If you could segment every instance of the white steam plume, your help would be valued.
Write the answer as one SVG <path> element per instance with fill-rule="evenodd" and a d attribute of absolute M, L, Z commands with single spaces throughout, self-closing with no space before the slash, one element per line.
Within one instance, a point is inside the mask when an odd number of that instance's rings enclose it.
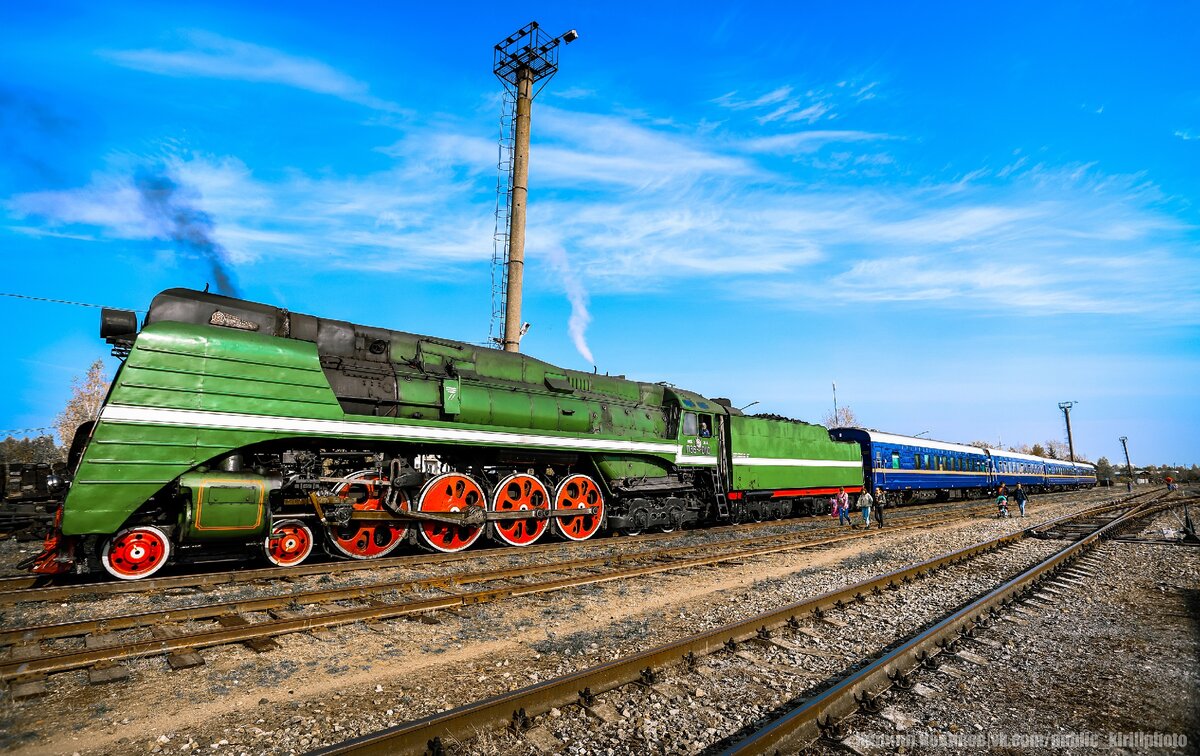
<path fill-rule="evenodd" d="M 586 340 L 586 330 L 592 319 L 588 309 L 588 295 L 582 283 L 571 266 L 565 250 L 556 245 L 548 249 L 548 260 L 560 278 L 565 292 L 572 308 L 568 323 L 568 331 L 578 352 L 590 365 L 595 365 L 595 360 Z"/>

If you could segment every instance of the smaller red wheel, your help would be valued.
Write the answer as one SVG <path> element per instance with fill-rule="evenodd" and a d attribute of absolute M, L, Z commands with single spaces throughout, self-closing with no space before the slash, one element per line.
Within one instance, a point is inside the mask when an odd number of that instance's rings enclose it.
<path fill-rule="evenodd" d="M 596 482 L 587 475 L 577 474 L 568 477 L 559 484 L 555 493 L 555 511 L 596 507 L 597 511 L 593 514 L 585 514 L 573 517 L 554 518 L 555 531 L 564 538 L 575 541 L 586 540 L 598 532 L 603 521 L 604 507 L 602 494 Z"/>
<path fill-rule="evenodd" d="M 276 566 L 287 567 L 298 565 L 310 555 L 313 547 L 313 539 L 311 529 L 300 520 L 281 520 L 273 525 L 271 533 L 264 540 L 264 549 L 267 559 Z"/>
<path fill-rule="evenodd" d="M 472 508 L 484 508 L 485 498 L 479 485 L 468 476 L 456 473 L 446 473 L 429 480 L 422 489 L 417 501 L 416 511 L 439 513 L 466 513 Z M 423 521 L 418 532 L 423 542 L 434 550 L 449 553 L 459 552 L 471 546 L 483 532 L 482 526 L 465 526 L 435 521 Z"/>
<path fill-rule="evenodd" d="M 104 567 L 112 576 L 125 580 L 133 580 L 145 578 L 155 573 L 165 565 L 169 559 L 171 551 L 170 541 L 163 531 L 154 526 L 143 526 L 122 530 L 106 541 L 102 549 L 101 558 Z"/>
<path fill-rule="evenodd" d="M 499 512 L 545 510 L 549 510 L 549 498 L 546 488 L 538 479 L 528 475 L 519 473 L 508 476 L 497 485 L 490 503 L 490 510 Z M 527 546 L 533 544 L 541 537 L 548 527 L 548 520 L 531 519 L 494 521 L 493 525 L 495 537 L 504 543 L 515 546 Z"/>

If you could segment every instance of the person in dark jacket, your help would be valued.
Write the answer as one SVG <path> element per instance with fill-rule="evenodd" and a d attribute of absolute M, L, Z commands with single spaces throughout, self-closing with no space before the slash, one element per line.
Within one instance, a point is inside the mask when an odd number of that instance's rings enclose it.
<path fill-rule="evenodd" d="M 1025 517 L 1025 509 L 1027 501 L 1027 492 L 1023 489 L 1022 484 L 1018 483 L 1014 492 L 1013 497 L 1018 505 L 1021 517 Z"/>
<path fill-rule="evenodd" d="M 876 520 L 880 529 L 884 527 L 883 509 L 886 505 L 885 501 L 885 493 L 880 487 L 876 487 L 873 507 Z"/>

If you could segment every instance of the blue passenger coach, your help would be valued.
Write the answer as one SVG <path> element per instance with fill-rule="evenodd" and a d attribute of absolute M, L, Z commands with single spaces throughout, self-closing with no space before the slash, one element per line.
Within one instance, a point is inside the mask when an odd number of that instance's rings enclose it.
<path fill-rule="evenodd" d="M 857 442 L 862 452 L 865 473 L 872 487 L 878 487 L 889 493 L 898 493 L 903 501 L 909 501 L 919 492 L 931 492 L 940 500 L 949 499 L 955 491 L 962 498 L 985 496 L 997 489 L 1002 482 L 1011 490 L 1019 483 L 1032 492 L 1096 486 L 1095 467 L 1089 463 L 1064 461 L 997 449 L 977 447 L 885 433 L 859 428 L 832 428 L 829 433 L 834 439 Z"/>
<path fill-rule="evenodd" d="M 963 498 L 985 495 L 993 484 L 988 453 L 981 448 L 914 437 L 909 437 L 858 428 L 831 428 L 830 433 L 834 439 L 858 442 L 862 451 L 865 471 L 871 478 L 871 485 L 890 493 L 897 492 L 905 502 L 921 491 L 933 492 L 938 499 L 947 499 L 957 490 Z"/>

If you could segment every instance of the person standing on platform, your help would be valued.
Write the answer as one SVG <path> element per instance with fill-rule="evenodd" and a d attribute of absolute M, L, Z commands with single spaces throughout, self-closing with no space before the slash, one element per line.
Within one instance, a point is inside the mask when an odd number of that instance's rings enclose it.
<path fill-rule="evenodd" d="M 864 487 L 864 488 L 858 499 L 858 504 L 862 513 L 864 528 L 869 529 L 870 523 L 870 515 L 873 507 L 874 501 L 869 489 Z"/>
<path fill-rule="evenodd" d="M 878 485 L 875 490 L 874 501 L 874 510 L 877 524 L 881 530 L 884 525 L 883 510 L 886 505 L 885 493 Z"/>
<path fill-rule="evenodd" d="M 1027 500 L 1027 492 L 1023 489 L 1022 484 L 1018 483 L 1013 496 L 1019 508 L 1020 514 L 1021 517 L 1025 517 L 1025 511 Z"/>

